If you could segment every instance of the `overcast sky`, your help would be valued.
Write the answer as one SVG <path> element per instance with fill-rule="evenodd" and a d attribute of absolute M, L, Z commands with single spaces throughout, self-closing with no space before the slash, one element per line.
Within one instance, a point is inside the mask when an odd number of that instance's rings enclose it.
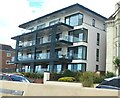
<path fill-rule="evenodd" d="M 120 0 L 0 0 L 0 44 L 6 44 L 11 45 L 14 49 L 15 47 L 15 41 L 10 38 L 12 37 L 22 33 L 22 30 L 17 26 L 19 25 L 26 22 L 34 19 L 44 15 L 60 9 L 76 3 L 78 3 L 100 14 L 108 18 L 108 17 L 114 13 L 115 9 L 115 4 Z"/>

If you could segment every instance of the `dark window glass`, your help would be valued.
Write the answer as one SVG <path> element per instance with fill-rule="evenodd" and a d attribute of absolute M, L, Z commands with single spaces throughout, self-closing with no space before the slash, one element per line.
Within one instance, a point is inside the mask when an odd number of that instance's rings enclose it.
<path fill-rule="evenodd" d="M 75 71 L 82 71 L 82 72 L 86 71 L 86 64 L 84 63 L 80 63 L 78 64 L 68 64 L 68 70 Z"/>
<path fill-rule="evenodd" d="M 120 87 L 120 79 L 114 79 L 109 81 L 104 81 L 100 84 L 103 85 L 107 85 L 111 86 Z"/>
<path fill-rule="evenodd" d="M 78 59 L 85 60 L 87 59 L 87 47 L 85 46 L 77 46 L 79 47 L 69 48 L 68 50 L 69 54 L 69 58 L 70 57 L 74 59 Z"/>
<path fill-rule="evenodd" d="M 51 41 L 51 35 L 48 36 L 48 41 Z"/>
<path fill-rule="evenodd" d="M 99 61 L 99 49 L 96 49 L 96 61 Z"/>
<path fill-rule="evenodd" d="M 96 71 L 100 70 L 99 69 L 99 65 L 96 65 Z"/>
<path fill-rule="evenodd" d="M 97 45 L 101 44 L 100 43 L 100 35 L 101 34 L 97 33 Z"/>
<path fill-rule="evenodd" d="M 65 23 L 69 25 L 74 26 L 82 25 L 83 19 L 83 15 L 79 13 L 80 14 L 76 14 L 66 17 L 65 19 Z"/>
<path fill-rule="evenodd" d="M 95 19 L 92 19 L 92 26 L 95 27 Z"/>
<path fill-rule="evenodd" d="M 71 31 L 70 30 L 69 35 L 72 36 L 73 40 L 73 42 L 87 42 L 88 36 L 88 30 L 86 29 L 76 29 L 78 30 Z"/>
<path fill-rule="evenodd" d="M 62 38 L 62 33 L 58 33 L 57 35 L 56 33 L 56 40 L 60 40 L 58 39 Z"/>

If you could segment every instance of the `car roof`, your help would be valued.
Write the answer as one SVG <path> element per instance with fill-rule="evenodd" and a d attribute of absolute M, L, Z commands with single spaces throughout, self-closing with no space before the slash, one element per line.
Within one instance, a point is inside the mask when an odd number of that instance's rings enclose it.
<path fill-rule="evenodd" d="M 103 80 L 110 81 L 114 79 L 120 79 L 120 76 L 114 76 L 116 77 L 107 78 Z"/>

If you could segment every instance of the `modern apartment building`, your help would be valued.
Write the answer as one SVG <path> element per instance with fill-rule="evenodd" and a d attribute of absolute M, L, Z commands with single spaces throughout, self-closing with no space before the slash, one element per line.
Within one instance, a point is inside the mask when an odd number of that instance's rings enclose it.
<path fill-rule="evenodd" d="M 16 65 L 13 63 L 15 57 L 15 53 L 13 49 L 10 45 L 0 44 L 0 71 L 3 72 L 15 72 Z"/>
<path fill-rule="evenodd" d="M 109 71 L 115 73 L 119 73 L 116 71 L 118 71 L 113 63 L 113 61 L 115 57 L 119 57 L 120 59 L 120 2 L 118 2 L 115 6 L 115 13 L 108 18 L 106 22 L 107 28 L 107 51 L 106 66 L 106 71 Z"/>
<path fill-rule="evenodd" d="M 68 69 L 74 71 L 92 71 L 94 72 L 99 70 L 100 71 L 105 71 L 105 62 L 106 52 L 105 48 L 106 44 L 106 39 L 105 22 L 106 18 L 103 16 L 79 4 L 75 4 L 59 10 L 30 21 L 26 23 L 19 25 L 19 27 L 27 30 L 28 32 L 11 38 L 15 40 L 16 40 L 16 58 L 15 62 L 18 66 L 19 71 L 32 72 L 44 72 L 42 71 L 58 72 L 65 71 L 63 70 Z"/>

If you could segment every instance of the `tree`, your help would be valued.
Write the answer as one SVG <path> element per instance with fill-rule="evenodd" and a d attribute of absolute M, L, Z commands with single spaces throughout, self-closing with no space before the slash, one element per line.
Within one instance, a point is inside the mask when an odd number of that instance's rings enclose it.
<path fill-rule="evenodd" d="M 114 66 L 118 68 L 118 75 L 120 75 L 120 59 L 117 57 L 115 57 L 113 61 L 113 64 L 116 65 Z"/>

